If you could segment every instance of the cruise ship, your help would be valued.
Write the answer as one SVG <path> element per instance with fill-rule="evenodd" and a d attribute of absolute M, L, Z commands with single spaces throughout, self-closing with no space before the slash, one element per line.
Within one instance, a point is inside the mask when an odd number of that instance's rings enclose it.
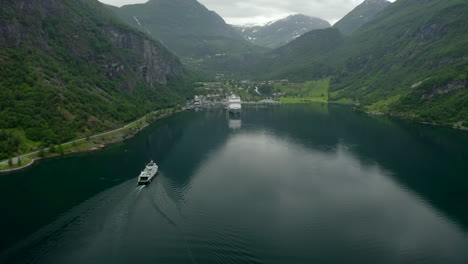
<path fill-rule="evenodd" d="M 233 94 L 229 96 L 228 95 L 226 102 L 226 109 L 229 111 L 233 113 L 240 113 L 241 111 L 241 98 L 238 96 L 234 94 Z"/>
<path fill-rule="evenodd" d="M 151 159 L 151 162 L 147 164 L 145 168 L 141 173 L 139 176 L 138 181 L 138 185 L 145 185 L 150 183 L 156 174 L 158 170 L 158 165 L 154 162 Z"/>

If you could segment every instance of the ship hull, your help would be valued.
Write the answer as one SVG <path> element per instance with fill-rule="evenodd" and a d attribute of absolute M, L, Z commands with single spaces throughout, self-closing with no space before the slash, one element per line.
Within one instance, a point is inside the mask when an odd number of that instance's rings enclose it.
<path fill-rule="evenodd" d="M 139 179 L 137 184 L 140 185 L 146 185 L 150 183 L 151 183 L 151 182 L 157 173 L 157 170 L 153 175 L 146 180 Z"/>
<path fill-rule="evenodd" d="M 144 170 L 141 172 L 138 178 L 137 184 L 140 185 L 145 185 L 150 183 L 157 173 L 158 172 L 158 168 L 157 164 L 152 161 L 149 163 L 148 163 Z"/>

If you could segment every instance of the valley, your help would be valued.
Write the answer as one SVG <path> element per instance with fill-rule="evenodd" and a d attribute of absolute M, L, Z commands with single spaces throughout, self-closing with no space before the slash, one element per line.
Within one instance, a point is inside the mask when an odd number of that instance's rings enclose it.
<path fill-rule="evenodd" d="M 425 2 L 402 0 L 392 3 L 382 0 L 366 0 L 332 26 L 325 20 L 301 15 L 294 15 L 262 26 L 234 27 L 226 23 L 220 16 L 194 0 L 152 0 L 147 3 L 115 7 L 101 4 L 94 0 L 49 0 L 22 6 L 9 1 L 1 10 L 3 36 L 0 40 L 0 57 L 3 69 L 0 75 L 0 94 L 3 99 L 0 103 L 0 160 L 61 144 L 72 139 L 85 137 L 120 126 L 152 111 L 182 105 L 196 94 L 196 83 L 219 81 L 223 83 L 252 83 L 251 87 L 233 90 L 249 101 L 258 101 L 269 98 L 288 103 L 320 101 L 353 104 L 358 111 L 399 116 L 416 121 L 467 129 L 468 111 L 467 21 L 464 14 L 468 7 L 464 1 L 458 0 Z M 34 10 L 44 10 L 45 17 L 40 21 L 34 21 Z M 255 87 L 265 86 L 265 93 L 254 92 Z M 81 21 L 81 26 L 76 26 L 71 20 Z M 288 80 L 288 85 L 280 85 L 280 80 Z M 186 15 L 187 10 L 192 10 L 191 15 Z"/>
<path fill-rule="evenodd" d="M 468 0 L 286 0 L 0 0 L 0 213 L 0 264 L 191 263 L 261 263 L 464 264 L 468 263 L 467 167 L 468 161 Z"/>

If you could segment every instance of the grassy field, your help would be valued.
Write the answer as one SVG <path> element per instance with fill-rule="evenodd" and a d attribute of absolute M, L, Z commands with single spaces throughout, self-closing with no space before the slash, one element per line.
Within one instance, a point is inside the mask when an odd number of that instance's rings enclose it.
<path fill-rule="evenodd" d="M 330 84 L 330 79 L 330 78 L 313 81 L 309 81 L 302 83 L 291 84 L 285 85 L 279 84 L 275 85 L 275 92 L 281 92 L 286 93 L 286 96 L 280 99 L 281 102 L 286 103 L 297 103 L 320 102 L 328 102 L 329 97 L 328 95 L 328 91 Z"/>
<path fill-rule="evenodd" d="M 392 109 L 390 109 L 391 104 L 399 100 L 402 96 L 403 95 L 397 95 L 386 99 L 380 100 L 371 105 L 367 107 L 367 110 L 370 112 L 388 112 Z"/>
<path fill-rule="evenodd" d="M 8 164 L 6 165 L 1 165 L 0 163 L 0 170 L 4 170 L 14 168 L 16 168 L 30 163 L 32 159 L 31 157 L 26 157 L 22 159 L 21 164 L 13 164 L 13 165 L 11 168 Z"/>

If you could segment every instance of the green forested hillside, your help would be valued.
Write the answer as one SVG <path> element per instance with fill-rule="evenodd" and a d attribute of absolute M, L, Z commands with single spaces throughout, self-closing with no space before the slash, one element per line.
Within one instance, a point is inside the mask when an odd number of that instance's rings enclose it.
<path fill-rule="evenodd" d="M 225 23 L 221 17 L 195 0 L 151 0 L 146 3 L 142 4 L 127 5 L 120 8 L 109 7 L 119 16 L 128 23 L 160 40 L 170 49 L 174 51 L 177 55 L 185 57 L 195 57 L 195 58 L 225 54 L 236 54 L 253 51 L 259 49 L 249 43 L 233 28 Z"/>
<path fill-rule="evenodd" d="M 159 43 L 144 34 L 129 28 L 95 0 L 67 0 L 17 1 L 2 1 L 0 8 L 0 107 L 0 136 L 2 140 L 0 147 L 0 159 L 43 146 L 60 143 L 76 137 L 112 128 L 136 118 L 150 111 L 182 102 L 192 91 L 183 68 L 178 59 Z"/>
<path fill-rule="evenodd" d="M 330 101 L 354 102 L 361 111 L 386 113 L 407 117 L 414 120 L 468 128 L 468 2 L 464 0 L 397 0 L 349 36 L 344 36 L 336 27 L 308 32 L 285 46 L 261 55 L 259 51 L 226 25 L 222 19 L 193 0 L 152 0 L 146 5 L 137 5 L 126 8 L 193 5 L 193 12 L 177 9 L 181 13 L 153 15 L 149 8 L 144 8 L 134 15 L 130 11 L 127 18 L 132 19 L 147 33 L 129 26 L 95 0 L 3 0 L 0 6 L 0 160 L 15 155 L 119 126 L 150 111 L 179 104 L 192 95 L 191 78 L 177 57 L 161 43 L 148 35 L 160 26 L 161 35 L 172 33 L 170 37 L 186 55 L 182 60 L 209 72 L 233 73 L 258 79 L 287 79 L 298 82 L 327 80 L 328 96 L 319 96 Z M 170 21 L 164 26 L 158 24 L 164 20 Z"/>
<path fill-rule="evenodd" d="M 293 51 L 274 59 L 281 62 L 266 71 L 275 74 L 266 76 L 273 78 L 288 78 L 301 81 L 317 79 L 325 72 L 332 77 L 330 88 L 330 101 L 351 100 L 360 105 L 361 110 L 373 112 L 384 112 L 407 117 L 420 121 L 457 126 L 467 126 L 468 114 L 468 91 L 467 87 L 468 69 L 468 16 L 468 2 L 461 0 L 448 0 L 444 1 L 432 0 L 399 0 L 386 8 L 374 18 L 348 37 L 334 41 L 335 45 L 327 50 L 316 50 L 317 40 L 304 41 L 299 39 L 280 49 Z M 308 34 L 319 34 L 317 31 Z"/>
<path fill-rule="evenodd" d="M 349 35 L 355 31 L 359 28 L 364 24 L 368 22 L 386 7 L 392 3 L 386 0 L 366 0 L 358 6 L 336 23 L 332 26 L 338 29 L 345 35 Z"/>
<path fill-rule="evenodd" d="M 333 99 L 349 98 L 361 103 L 364 110 L 386 112 L 398 115 L 402 115 L 422 121 L 441 123 L 452 125 L 460 125 L 468 120 L 468 88 L 467 84 L 468 72 L 468 16 L 468 2 L 460 0 L 433 1 L 418 1 L 400 0 L 387 8 L 371 23 L 367 24 L 350 38 L 337 54 L 346 54 L 347 58 L 342 68 L 343 74 L 337 75 L 331 87 Z"/>
<path fill-rule="evenodd" d="M 326 28 L 328 29 L 314 30 L 309 32 L 301 36 L 287 45 L 274 50 L 268 53 L 261 59 L 259 63 L 255 65 L 252 71 L 260 72 L 259 77 L 263 79 L 271 79 L 286 78 L 298 81 L 307 81 L 313 79 L 320 79 L 334 74 L 335 70 L 334 64 L 328 60 L 330 54 L 343 44 L 344 38 L 340 32 L 334 28 Z"/>

